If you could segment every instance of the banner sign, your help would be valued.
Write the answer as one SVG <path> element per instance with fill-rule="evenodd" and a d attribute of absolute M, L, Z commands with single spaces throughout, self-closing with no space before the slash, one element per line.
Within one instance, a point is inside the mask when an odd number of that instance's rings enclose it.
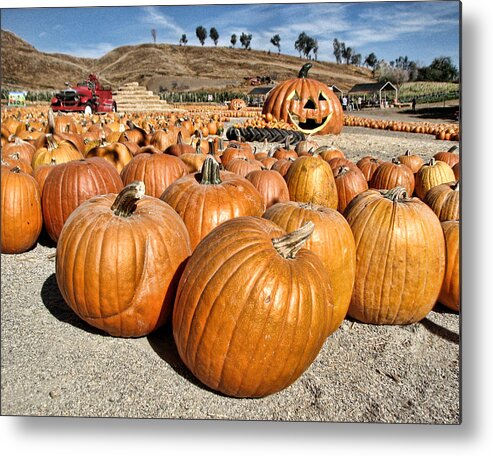
<path fill-rule="evenodd" d="M 13 106 L 22 107 L 26 106 L 26 98 L 27 92 L 9 92 L 8 102 L 8 106 Z"/>

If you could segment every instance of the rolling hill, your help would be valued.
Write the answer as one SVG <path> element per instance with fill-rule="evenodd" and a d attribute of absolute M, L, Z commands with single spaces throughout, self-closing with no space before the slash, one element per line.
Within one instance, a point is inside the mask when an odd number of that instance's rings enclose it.
<path fill-rule="evenodd" d="M 75 83 L 86 78 L 89 73 L 95 72 L 104 83 L 111 84 L 115 89 L 125 83 L 136 82 L 156 92 L 161 88 L 171 90 L 230 90 L 249 91 L 252 87 L 244 82 L 247 78 L 259 76 L 268 76 L 277 81 L 295 77 L 299 69 L 306 60 L 291 56 L 260 51 L 221 47 L 184 46 L 166 44 L 146 44 L 118 47 L 98 59 L 80 58 L 68 55 L 41 52 L 11 32 L 1 30 L 1 51 L 2 88 L 37 91 L 62 89 L 65 82 Z M 357 66 L 314 61 L 310 76 L 345 90 L 358 83 L 373 82 L 370 69 Z"/>

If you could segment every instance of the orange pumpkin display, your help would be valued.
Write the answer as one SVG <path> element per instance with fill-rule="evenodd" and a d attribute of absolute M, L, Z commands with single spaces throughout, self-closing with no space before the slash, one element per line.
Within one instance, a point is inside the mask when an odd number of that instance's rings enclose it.
<path fill-rule="evenodd" d="M 290 123 L 305 134 L 338 134 L 342 131 L 344 115 L 340 101 L 326 83 L 307 77 L 308 71 L 312 67 L 312 63 L 306 63 L 301 69 L 297 78 L 284 81 L 273 88 L 269 93 L 265 101 L 262 112 L 264 115 L 271 114 L 274 118 Z"/>
<path fill-rule="evenodd" d="M 446 248 L 446 266 L 444 278 L 439 296 L 438 301 L 454 311 L 460 311 L 460 243 L 459 239 L 460 235 L 460 230 L 459 221 L 446 221 L 441 224 L 444 232 Z"/>

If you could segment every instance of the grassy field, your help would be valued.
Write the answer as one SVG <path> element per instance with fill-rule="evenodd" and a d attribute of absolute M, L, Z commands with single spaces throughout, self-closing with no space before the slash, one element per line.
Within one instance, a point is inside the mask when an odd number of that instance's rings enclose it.
<path fill-rule="evenodd" d="M 399 101 L 404 102 L 409 102 L 415 97 L 418 103 L 432 103 L 454 99 L 459 99 L 459 83 L 439 82 L 409 82 L 402 84 L 399 90 Z"/>

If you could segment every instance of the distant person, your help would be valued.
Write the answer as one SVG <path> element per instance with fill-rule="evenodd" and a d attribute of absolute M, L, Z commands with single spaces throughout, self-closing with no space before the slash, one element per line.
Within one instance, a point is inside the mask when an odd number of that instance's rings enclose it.
<path fill-rule="evenodd" d="M 345 95 L 342 99 L 342 106 L 344 111 L 346 111 L 347 110 L 348 100 L 346 96 Z"/>
<path fill-rule="evenodd" d="M 412 103 L 412 112 L 415 113 L 416 111 L 416 98 L 413 98 Z"/>
<path fill-rule="evenodd" d="M 360 110 L 362 106 L 361 107 L 362 103 L 362 99 L 360 95 L 357 99 L 357 110 Z"/>

